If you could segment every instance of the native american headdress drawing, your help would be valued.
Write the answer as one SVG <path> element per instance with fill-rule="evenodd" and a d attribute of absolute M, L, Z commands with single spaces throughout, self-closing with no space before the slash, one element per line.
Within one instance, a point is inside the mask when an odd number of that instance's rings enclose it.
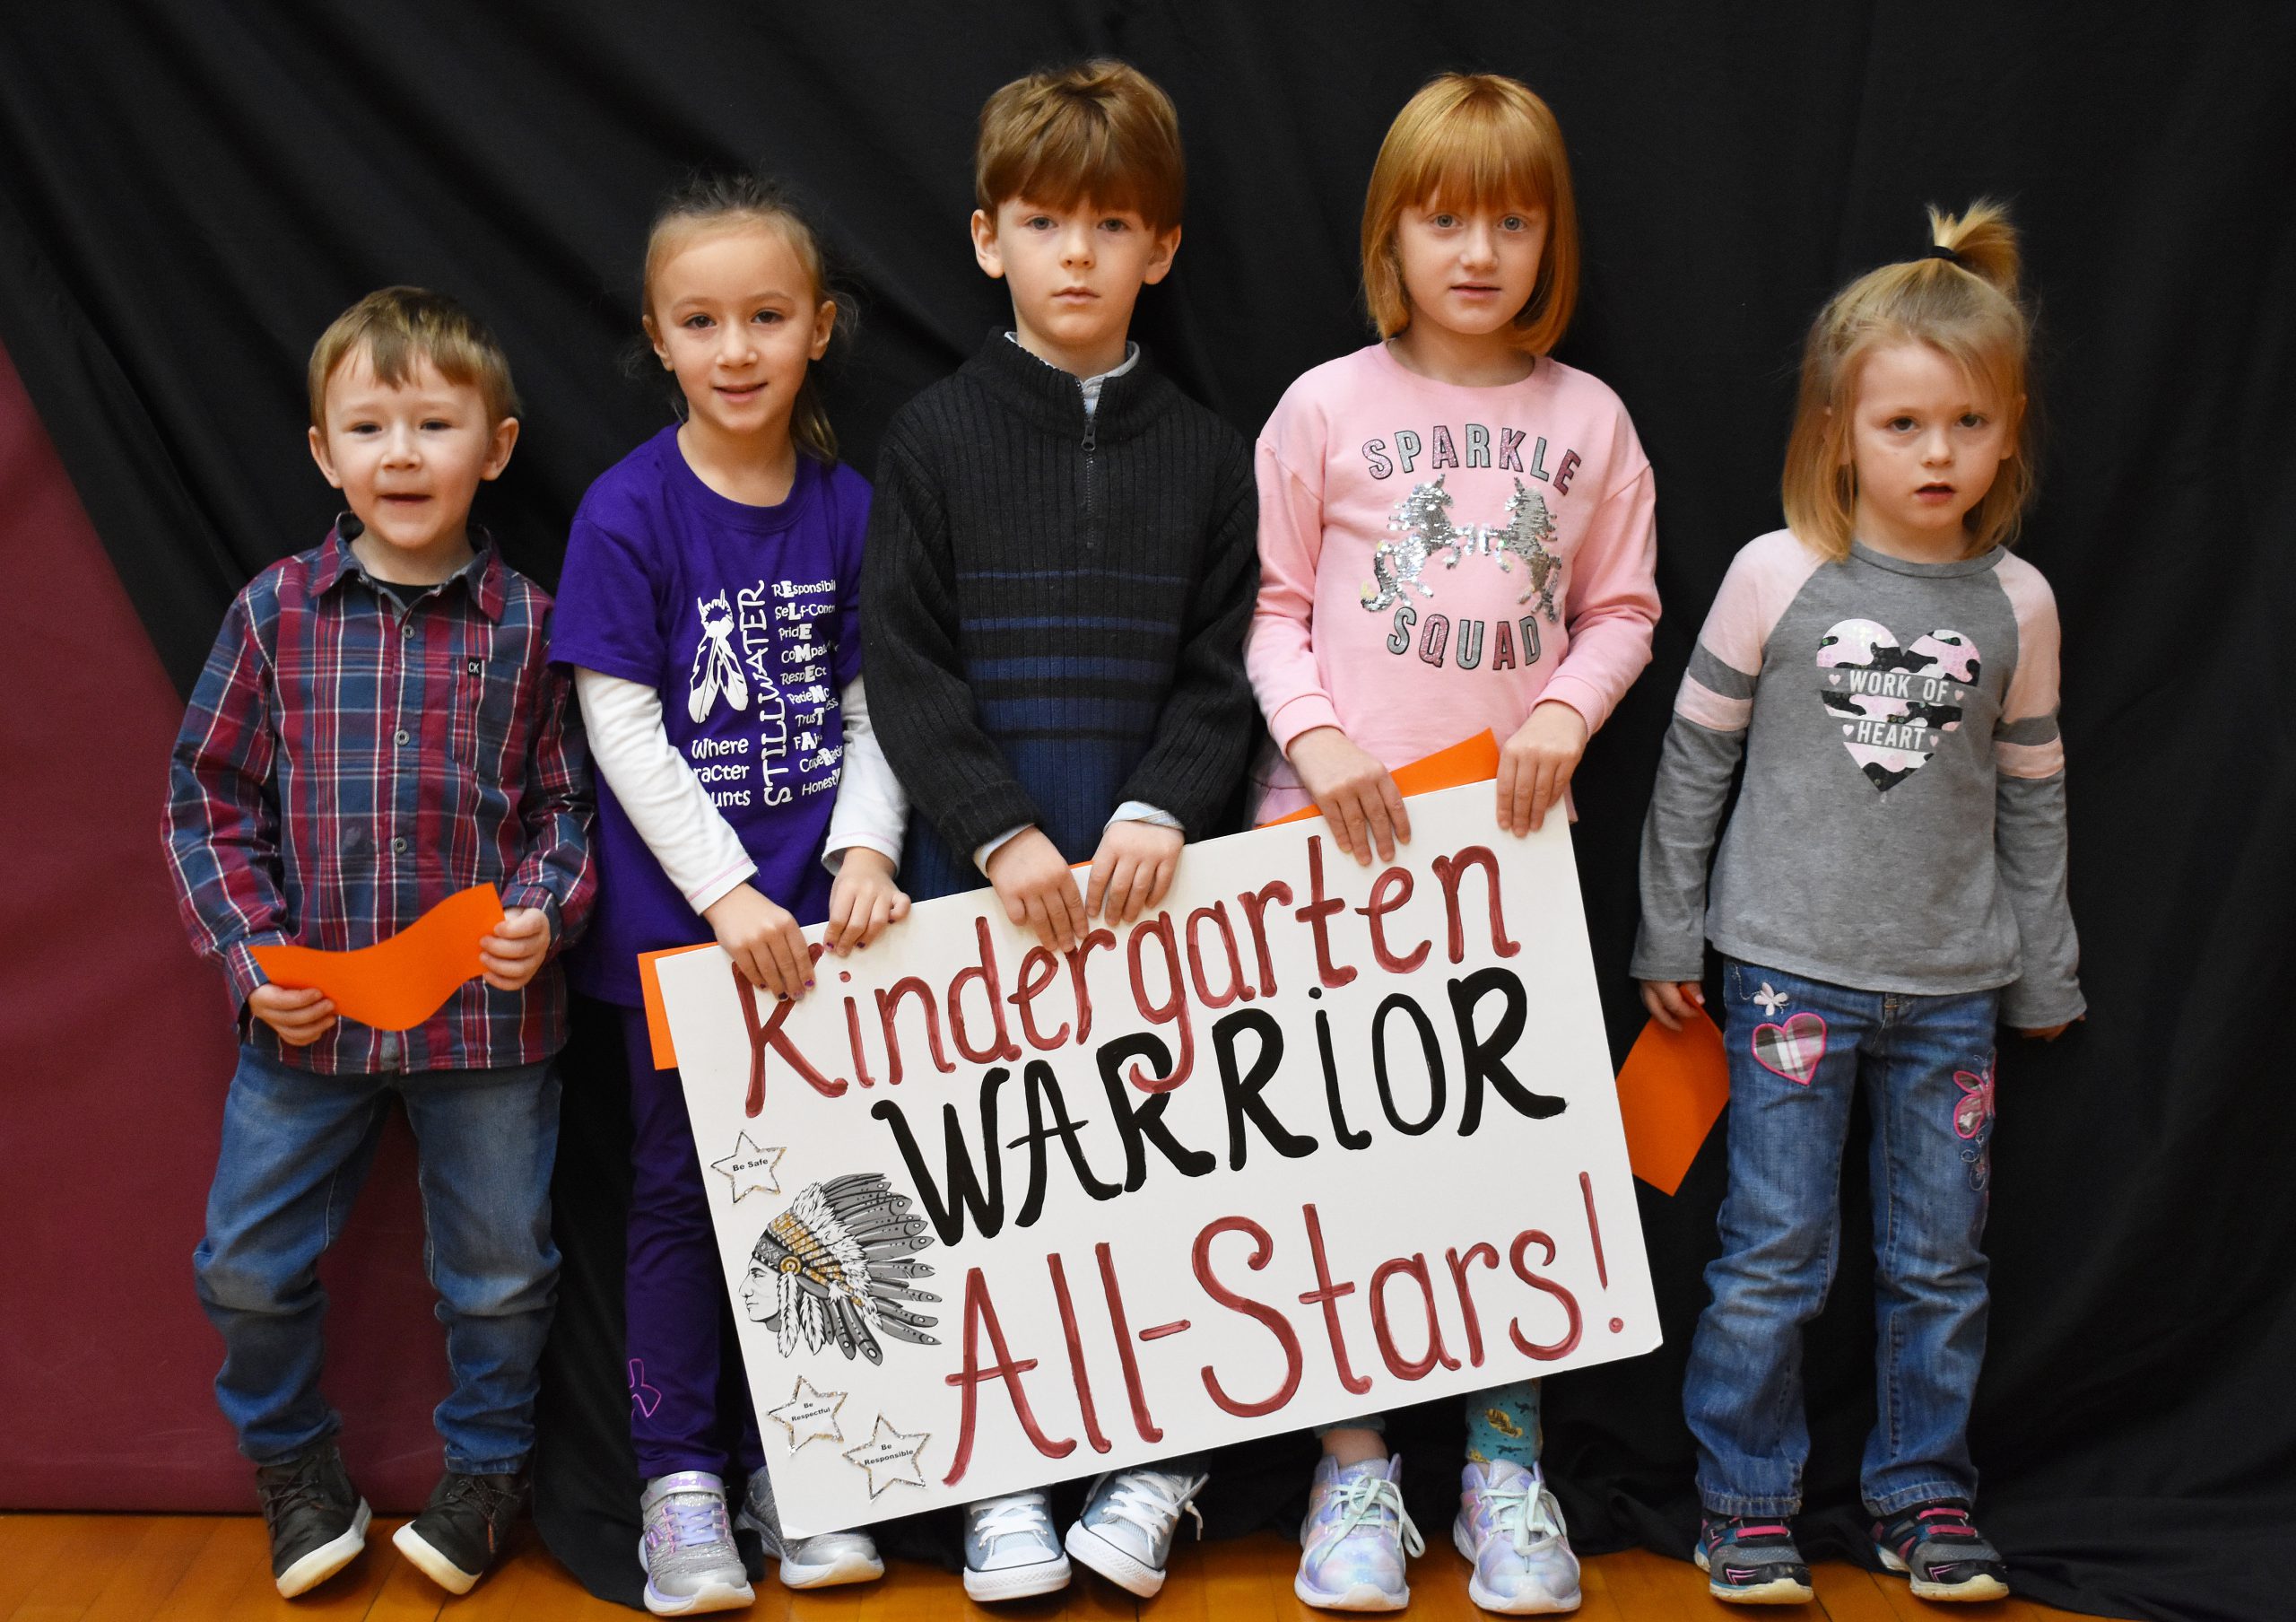
<path fill-rule="evenodd" d="M 813 1351 L 833 1341 L 849 1360 L 857 1353 L 874 1364 L 883 1364 L 879 1333 L 916 1344 L 938 1345 L 936 1339 L 922 1331 L 938 1320 L 909 1312 L 899 1303 L 938 1303 L 939 1296 L 897 1282 L 933 1275 L 930 1265 L 902 1259 L 932 1244 L 924 1218 L 907 1215 L 909 1197 L 892 1192 L 884 1174 L 855 1173 L 809 1185 L 769 1225 L 756 1243 L 743 1293 L 750 1318 L 775 1330 L 778 1352 L 789 1356 L 801 1334 Z"/>

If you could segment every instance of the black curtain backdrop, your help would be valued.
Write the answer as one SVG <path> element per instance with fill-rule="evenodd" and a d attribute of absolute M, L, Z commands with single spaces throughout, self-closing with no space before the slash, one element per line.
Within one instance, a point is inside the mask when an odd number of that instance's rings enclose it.
<path fill-rule="evenodd" d="M 865 473 L 889 413 L 968 353 L 1001 311 L 965 240 L 972 120 L 988 92 L 1028 67 L 1111 51 L 1158 77 L 1179 105 L 1194 180 L 1176 275 L 1144 299 L 1139 333 L 1185 386 L 1249 434 L 1300 371 L 1365 341 L 1353 243 L 1366 175 L 1386 121 L 1431 71 L 1461 65 L 1518 74 L 1553 102 L 1570 139 L 1587 246 L 1586 301 L 1561 354 L 1619 388 L 1657 467 L 1665 617 L 1654 664 L 1591 751 L 1579 780 L 1583 881 L 1618 1051 L 1641 1023 L 1623 970 L 1634 923 L 1634 845 L 1674 684 L 1732 551 L 1779 520 L 1775 487 L 1800 330 L 1844 277 L 1922 248 L 1921 205 L 1996 195 L 2014 205 L 2044 322 L 2045 490 L 2022 546 L 2056 585 L 2063 614 L 2074 899 L 2092 1016 L 2055 1047 L 2009 1041 L 2000 1062 L 1992 1348 L 1976 1415 L 1984 1518 L 2033 1597 L 2102 1614 L 2180 1618 L 2284 1618 L 2296 1514 L 2296 1131 L 2286 1050 L 2296 697 L 2285 618 L 2296 610 L 2296 13 L 2283 5 L 1557 4 L 858 4 L 253 5 L 98 0 L 0 13 L 0 338 L 13 354 L 166 667 L 187 685 L 230 596 L 257 567 L 319 538 L 333 506 L 302 449 L 304 356 L 325 322 L 365 290 L 404 280 L 456 292 L 506 339 L 529 411 L 517 459 L 481 507 L 517 565 L 554 582 L 567 519 L 587 483 L 666 415 L 659 373 L 631 369 L 637 258 L 652 204 L 691 167 L 757 163 L 793 182 L 824 218 L 861 318 L 830 391 L 849 457 Z M 575 1051 L 559 1196 L 569 1283 L 548 1384 L 539 1516 L 555 1550 L 600 1591 L 634 1597 L 634 1507 L 619 1361 L 619 1088 L 612 1038 L 587 1026 Z M 1579 1546 L 1686 1551 L 1695 1515 L 1678 1385 L 1722 1186 L 1718 1135 L 1677 1196 L 1641 1201 L 1668 1340 L 1657 1353 L 1551 1382 L 1547 1454 Z M 1869 1234 L 1854 1155 L 1841 1284 L 1810 1346 L 1812 1553 L 1857 1553 L 1856 1446 L 1872 1417 Z M 1289 1525 L 1308 1456 L 1303 1444 L 1248 1450 L 1213 1486 L 1222 1526 Z M 1423 1523 L 1444 1523 L 1457 1419 L 1428 1409 L 1408 1422 Z"/>

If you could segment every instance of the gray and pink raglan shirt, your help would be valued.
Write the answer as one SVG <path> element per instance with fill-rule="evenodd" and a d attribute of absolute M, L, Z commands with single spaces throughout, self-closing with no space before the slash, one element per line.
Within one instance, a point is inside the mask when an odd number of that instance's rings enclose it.
<path fill-rule="evenodd" d="M 2001 1019 L 2016 1027 L 2050 1026 L 2083 1013 L 2075 934 L 2067 903 L 2064 758 L 2057 724 L 2059 627 L 2051 590 L 2035 568 L 2001 549 L 1936 565 L 1906 562 L 1855 544 L 1848 560 L 1831 563 L 1782 529 L 1752 541 L 1734 560 L 1700 636 L 1677 697 L 1641 848 L 1642 920 L 1631 971 L 1640 980 L 1698 981 L 1703 973 L 1703 938 L 1735 958 L 1855 988 L 1935 995 L 2003 988 Z M 1716 830 L 1742 754 L 1746 769 L 1739 799 L 1714 855 Z"/>

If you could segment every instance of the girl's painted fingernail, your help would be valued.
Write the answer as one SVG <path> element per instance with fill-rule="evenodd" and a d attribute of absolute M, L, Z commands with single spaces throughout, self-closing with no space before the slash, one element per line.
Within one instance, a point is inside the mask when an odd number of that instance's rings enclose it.
<path fill-rule="evenodd" d="M 815 982 L 813 979 L 809 979 L 804 981 L 805 988 L 809 990 L 814 988 Z"/>

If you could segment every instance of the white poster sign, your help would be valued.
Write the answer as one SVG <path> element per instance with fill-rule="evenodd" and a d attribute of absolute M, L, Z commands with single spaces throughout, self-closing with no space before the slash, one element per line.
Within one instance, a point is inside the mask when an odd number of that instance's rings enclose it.
<path fill-rule="evenodd" d="M 1497 831 L 1487 782 L 1413 798 L 1413 838 L 1394 864 L 1359 868 L 1313 819 L 1189 846 L 1163 908 L 1057 957 L 1011 926 L 989 891 L 926 903 L 865 952 L 818 959 L 816 990 L 792 1005 L 752 991 L 715 946 L 661 959 L 658 970 L 778 1504 L 793 1536 L 833 1530 L 1637 1354 L 1660 1340 L 1565 819 L 1520 841 Z"/>

